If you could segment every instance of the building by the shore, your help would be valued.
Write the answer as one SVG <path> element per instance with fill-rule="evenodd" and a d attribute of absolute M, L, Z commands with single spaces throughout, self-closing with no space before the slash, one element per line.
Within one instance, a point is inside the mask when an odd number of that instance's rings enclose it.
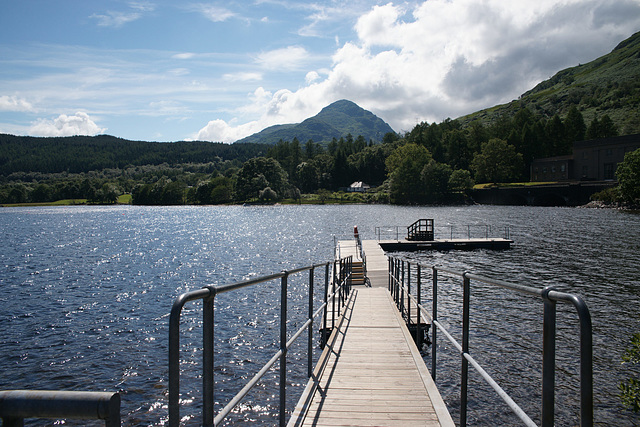
<path fill-rule="evenodd" d="M 573 146 L 573 154 L 569 155 L 538 159 L 534 160 L 531 165 L 530 174 L 532 182 L 584 181 L 600 181 L 615 180 L 615 172 L 618 164 L 623 161 L 626 153 L 634 151 L 640 147 L 640 134 L 622 136 L 575 142 Z"/>

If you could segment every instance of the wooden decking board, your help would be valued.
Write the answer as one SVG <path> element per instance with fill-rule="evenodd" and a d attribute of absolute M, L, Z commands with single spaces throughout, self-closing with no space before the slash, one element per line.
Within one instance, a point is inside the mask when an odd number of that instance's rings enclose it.
<path fill-rule="evenodd" d="M 290 421 L 290 426 L 450 426 L 454 425 L 403 322 L 385 287 L 378 283 L 378 287 L 354 287 L 344 311 L 331 336 L 313 376 Z M 387 263 L 378 261 L 386 270 Z"/>

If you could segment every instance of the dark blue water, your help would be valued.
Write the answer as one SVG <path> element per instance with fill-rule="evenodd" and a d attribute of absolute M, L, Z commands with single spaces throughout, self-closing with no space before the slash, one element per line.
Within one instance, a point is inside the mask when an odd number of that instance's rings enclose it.
<path fill-rule="evenodd" d="M 595 419 L 604 425 L 638 425 L 638 416 L 621 408 L 616 385 L 629 374 L 629 366 L 621 366 L 621 356 L 633 332 L 640 331 L 640 286 L 637 275 L 640 270 L 640 216 L 624 212 L 576 209 L 509 207 L 416 208 L 381 206 L 277 206 L 273 207 L 125 207 L 6 208 L 0 209 L 0 305 L 0 390 L 18 388 L 121 391 L 123 425 L 163 425 L 167 419 L 167 368 L 168 315 L 175 296 L 206 285 L 228 283 L 332 259 L 334 235 L 347 236 L 357 224 L 364 239 L 375 238 L 375 226 L 407 225 L 419 218 L 434 218 L 437 225 L 487 224 L 510 227 L 515 244 L 512 250 L 406 254 L 427 264 L 438 264 L 538 287 L 551 286 L 582 295 L 591 309 L 594 326 Z M 539 392 L 541 305 L 477 286 L 473 295 L 480 303 L 473 307 L 472 351 L 484 366 L 536 421 L 539 417 Z M 279 283 L 273 282 L 218 297 L 216 304 L 216 408 L 227 401 L 276 351 L 279 331 Z M 183 312 L 182 331 L 183 413 L 187 425 L 200 423 L 201 356 L 200 305 L 192 302 Z M 559 309 L 557 425 L 577 425 L 575 316 L 569 307 Z M 244 402 L 231 422 L 235 424 L 274 424 L 279 391 L 273 372 Z M 518 424 L 498 398 L 472 374 L 469 417 L 475 425 Z M 445 400 L 457 418 L 459 366 L 444 359 L 451 346 L 441 341 L 438 381 Z M 302 324 L 306 309 L 306 274 L 291 279 L 289 331 Z M 306 369 L 299 345 L 290 352 L 288 408 L 292 408 L 305 381 Z M 454 280 L 442 283 L 441 308 L 449 308 L 450 316 L 440 315 L 455 331 L 458 326 L 459 284 Z"/>

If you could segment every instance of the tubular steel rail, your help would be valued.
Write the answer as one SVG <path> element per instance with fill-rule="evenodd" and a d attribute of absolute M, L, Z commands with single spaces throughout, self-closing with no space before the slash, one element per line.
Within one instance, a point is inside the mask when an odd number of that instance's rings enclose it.
<path fill-rule="evenodd" d="M 420 219 L 407 227 L 407 240 L 413 240 L 430 241 L 434 240 L 434 219 Z"/>
<path fill-rule="evenodd" d="M 498 227 L 487 224 L 480 225 L 447 225 L 433 226 L 434 237 L 447 239 L 462 238 L 483 238 L 498 237 L 495 235 L 500 234 L 506 239 L 510 239 L 510 226 Z M 401 240 L 407 232 L 408 227 L 395 225 L 397 226 L 375 226 L 375 233 L 377 241 L 384 240 Z"/>
<path fill-rule="evenodd" d="M 59 391 L 25 390 L 8 390 L 0 392 L 0 416 L 5 427 L 23 427 L 25 418 L 74 419 L 95 419 L 104 420 L 107 427 L 121 426 L 120 411 L 120 394 L 113 392 Z"/>
<path fill-rule="evenodd" d="M 580 425 L 584 427 L 593 427 L 593 369 L 591 316 L 586 303 L 579 296 L 553 290 L 549 287 L 541 289 L 501 281 L 466 272 L 456 271 L 436 266 L 428 267 L 414 262 L 416 270 L 416 296 L 411 295 L 411 263 L 397 258 L 389 257 L 389 289 L 400 311 L 411 319 L 411 301 L 413 301 L 417 316 L 416 341 L 421 345 L 420 317 L 421 313 L 432 323 L 431 374 L 435 382 L 437 363 L 437 328 L 441 331 L 462 355 L 460 406 L 460 426 L 467 426 L 467 401 L 468 367 L 470 363 L 507 404 L 516 415 L 528 426 L 536 425 L 529 417 L 490 376 L 469 353 L 470 307 L 471 280 L 540 298 L 544 304 L 543 323 L 542 402 L 542 426 L 554 426 L 555 394 L 555 351 L 556 329 L 556 302 L 569 303 L 575 307 L 579 319 L 580 335 Z M 462 277 L 463 291 L 462 345 L 438 322 L 438 273 Z M 423 267 L 432 271 L 432 308 L 431 315 L 421 302 L 421 271 Z"/>
<path fill-rule="evenodd" d="M 284 427 L 286 414 L 286 391 L 287 351 L 304 330 L 308 328 L 308 363 L 307 376 L 311 376 L 313 367 L 312 363 L 313 321 L 320 313 L 324 313 L 324 324 L 323 333 L 327 334 L 328 308 L 331 303 L 331 314 L 332 328 L 335 323 L 335 316 L 343 307 L 351 287 L 351 276 L 352 258 L 348 257 L 329 263 L 317 264 L 227 285 L 207 286 L 201 289 L 185 293 L 176 298 L 171 311 L 169 323 L 169 426 L 176 427 L 180 425 L 180 406 L 179 402 L 180 392 L 180 318 L 182 309 L 187 302 L 202 299 L 203 305 L 203 426 L 218 425 L 241 401 L 246 395 L 273 366 L 279 359 L 279 424 Z M 217 295 L 277 279 L 281 280 L 280 313 L 280 349 L 230 401 L 214 418 L 214 300 Z M 289 276 L 309 270 L 309 298 L 308 321 L 287 341 L 287 284 Z M 325 287 L 323 304 L 314 312 L 313 303 L 314 270 L 321 267 L 325 267 Z M 332 282 L 331 293 L 329 289 L 329 266 L 333 264 Z"/>

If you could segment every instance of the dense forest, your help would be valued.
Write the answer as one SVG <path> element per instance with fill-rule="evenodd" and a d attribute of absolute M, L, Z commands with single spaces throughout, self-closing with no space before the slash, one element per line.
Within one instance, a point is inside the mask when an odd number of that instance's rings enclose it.
<path fill-rule="evenodd" d="M 264 154 L 267 147 L 259 144 L 228 144 L 197 141 L 184 141 L 172 143 L 161 143 L 125 140 L 108 135 L 43 138 L 0 134 L 0 176 L 7 176 L 14 172 L 67 173 L 84 173 L 106 169 L 123 168 L 130 166 L 157 165 L 165 163 L 171 165 L 190 163 L 203 163 L 228 161 L 244 162 L 250 158 Z"/>

